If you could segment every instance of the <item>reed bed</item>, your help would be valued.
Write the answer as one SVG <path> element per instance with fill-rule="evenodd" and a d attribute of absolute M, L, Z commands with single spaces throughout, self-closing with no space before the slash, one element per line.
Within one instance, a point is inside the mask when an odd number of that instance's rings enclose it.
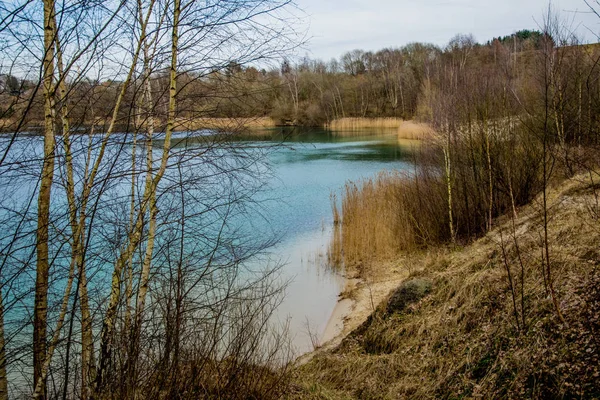
<path fill-rule="evenodd" d="M 434 137 L 434 132 L 432 128 L 427 124 L 410 120 L 408 121 L 402 121 L 398 128 L 398 139 L 421 140 L 430 139 Z"/>
<path fill-rule="evenodd" d="M 541 189 L 540 164 L 536 159 L 539 149 L 534 145 L 516 145 L 504 142 L 499 135 L 491 145 L 495 159 L 492 165 L 494 173 L 491 177 L 484 172 L 489 168 L 485 151 L 478 151 L 486 144 L 484 139 L 468 138 L 463 141 L 456 140 L 455 149 L 451 162 L 452 174 L 449 181 L 443 166 L 445 158 L 438 145 L 426 142 L 415 155 L 415 169 L 412 173 L 384 172 L 374 178 L 346 184 L 339 201 L 333 200 L 334 216 L 337 222 L 329 251 L 331 265 L 358 269 L 359 274 L 375 262 L 391 261 L 404 253 L 452 242 L 465 243 L 487 232 L 492 225 L 490 220 L 532 200 Z M 490 186 L 494 188 L 493 199 L 488 195 Z"/>
<path fill-rule="evenodd" d="M 235 132 L 243 130 L 253 129 L 270 128 L 275 127 L 275 122 L 269 117 L 256 117 L 252 118 L 201 118 L 179 119 L 176 124 L 178 131 L 189 131 L 205 129 L 209 129 L 223 131 L 230 131 Z"/>
<path fill-rule="evenodd" d="M 419 177 L 397 172 L 382 172 L 377 177 L 360 181 L 356 183 L 348 182 L 345 186 L 339 202 L 336 197 L 332 197 L 332 205 L 334 217 L 334 232 L 329 248 L 329 262 L 336 267 L 357 268 L 360 274 L 374 261 L 393 260 L 403 252 L 420 248 L 431 240 L 438 240 L 443 234 L 444 227 L 438 221 L 444 221 L 444 211 L 443 192 L 439 185 L 424 185 L 423 175 Z M 420 202 L 419 198 L 438 199 L 438 201 Z"/>
<path fill-rule="evenodd" d="M 367 129 L 397 129 L 402 125 L 403 120 L 399 118 L 342 118 L 331 121 L 326 127 L 334 131 L 353 131 Z"/>
<path fill-rule="evenodd" d="M 362 135 L 369 131 L 376 133 L 381 130 L 389 131 L 391 133 L 397 132 L 398 139 L 421 140 L 430 139 L 434 137 L 434 131 L 428 124 L 410 120 L 405 120 L 398 118 L 343 118 L 334 120 L 325 126 L 327 128 L 335 132 L 336 135 L 348 136 L 357 135 Z"/>

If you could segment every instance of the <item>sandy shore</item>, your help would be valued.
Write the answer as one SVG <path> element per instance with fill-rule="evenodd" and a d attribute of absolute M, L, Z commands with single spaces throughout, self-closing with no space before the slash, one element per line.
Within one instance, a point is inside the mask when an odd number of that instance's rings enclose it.
<path fill-rule="evenodd" d="M 301 365 L 311 360 L 313 356 L 320 352 L 330 350 L 338 346 L 347 335 L 362 324 L 382 301 L 387 299 L 391 291 L 397 288 L 409 275 L 408 269 L 398 265 L 387 265 L 375 269 L 380 271 L 376 277 L 360 278 L 347 278 L 345 289 L 341 294 L 324 331 L 321 340 L 322 345 L 314 351 L 303 355 L 296 360 L 297 365 Z"/>

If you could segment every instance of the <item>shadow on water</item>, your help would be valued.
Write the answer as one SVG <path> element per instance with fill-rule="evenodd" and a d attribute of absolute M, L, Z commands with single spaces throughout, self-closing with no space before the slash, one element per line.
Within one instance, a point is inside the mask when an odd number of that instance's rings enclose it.
<path fill-rule="evenodd" d="M 411 161 L 414 150 L 418 145 L 419 141 L 399 140 L 394 130 L 369 130 L 337 132 L 319 128 L 278 127 L 239 133 L 215 133 L 214 131 L 180 132 L 175 133 L 172 140 L 172 148 L 183 148 L 191 146 L 211 146 L 227 144 L 233 148 L 248 147 L 281 147 L 279 153 L 287 159 L 283 162 L 298 162 L 320 160 L 371 161 L 383 162 L 390 161 Z M 154 147 L 162 147 L 164 141 L 159 137 L 154 139 Z"/>
<path fill-rule="evenodd" d="M 411 148 L 397 144 L 384 142 L 380 143 L 364 142 L 348 142 L 356 145 L 351 145 L 320 147 L 314 147 L 314 151 L 303 151 L 301 157 L 303 159 L 298 161 L 310 161 L 324 159 L 328 159 L 350 161 L 376 161 L 380 162 L 393 161 L 408 161 L 411 157 Z"/>

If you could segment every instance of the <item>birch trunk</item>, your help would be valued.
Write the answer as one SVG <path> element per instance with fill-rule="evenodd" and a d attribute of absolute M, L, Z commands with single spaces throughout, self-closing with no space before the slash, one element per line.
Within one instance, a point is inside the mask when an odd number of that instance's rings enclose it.
<path fill-rule="evenodd" d="M 8 381 L 6 369 L 6 354 L 5 345 L 4 322 L 4 312 L 2 291 L 0 289 L 0 400 L 8 400 Z"/>
<path fill-rule="evenodd" d="M 452 184 L 450 150 L 451 143 L 450 136 L 450 128 L 447 133 L 448 137 L 445 146 L 443 146 L 443 150 L 445 165 L 445 171 L 447 192 L 448 208 L 449 226 L 449 230 L 451 238 L 452 243 L 456 242 L 455 241 L 455 236 L 453 216 L 453 207 L 452 188 Z"/>
<path fill-rule="evenodd" d="M 488 231 L 491 231 L 492 227 L 493 219 L 493 196 L 494 192 L 493 179 L 493 172 L 491 156 L 490 131 L 488 120 L 486 115 L 483 126 L 485 138 L 486 153 L 486 157 L 488 173 L 488 194 L 489 198 L 488 217 L 487 226 L 488 224 Z"/>
<path fill-rule="evenodd" d="M 146 163 L 146 184 L 145 191 L 150 193 L 149 204 L 150 219 L 145 254 L 142 267 L 136 304 L 136 311 L 133 326 L 126 327 L 125 333 L 130 335 L 130 349 L 127 362 L 129 365 L 128 370 L 130 385 L 129 390 L 133 391 L 133 397 L 135 397 L 135 387 L 137 360 L 139 352 L 139 345 L 146 295 L 148 288 L 152 257 L 153 253 L 156 230 L 156 218 L 158 210 L 156 204 L 156 188 L 153 183 L 153 150 L 154 120 L 152 107 L 153 99 L 151 91 L 149 58 L 149 45 L 145 42 L 144 49 L 144 71 L 143 75 L 144 85 L 143 97 L 144 107 L 144 113 L 147 118 Z M 129 306 L 130 297 L 132 297 L 132 279 L 127 279 L 126 290 L 127 302 Z M 128 309 L 125 323 L 129 324 L 130 315 Z M 129 275 L 132 276 L 132 265 L 130 256 L 129 269 L 130 267 Z M 135 180 L 132 176 L 132 185 Z M 139 19 L 142 20 L 141 14 Z"/>
<path fill-rule="evenodd" d="M 54 159 L 55 135 L 54 128 L 56 117 L 54 97 L 54 42 L 56 34 L 54 20 L 54 0 L 43 0 L 44 12 L 44 46 L 45 52 L 43 62 L 44 123 L 44 159 L 41 174 L 37 208 L 38 212 L 37 219 L 36 244 L 36 275 L 33 344 L 34 381 L 37 382 L 42 376 L 42 370 L 46 357 L 47 308 L 48 304 L 49 245 L 48 247 L 50 212 L 51 188 L 53 183 L 54 173 Z M 45 382 L 42 382 L 41 397 L 45 397 Z"/>
<path fill-rule="evenodd" d="M 40 377 L 35 383 L 34 398 L 40 398 L 43 393 L 43 383 L 46 379 L 53 354 L 60 337 L 60 333 L 66 316 L 71 291 L 74 279 L 75 267 L 77 267 L 79 272 L 80 291 L 82 307 L 82 354 L 88 353 L 92 338 L 91 333 L 91 322 L 87 321 L 90 317 L 87 295 L 87 287 L 85 280 L 81 278 L 82 272 L 85 277 L 83 266 L 83 250 L 85 222 L 85 210 L 81 209 L 81 218 L 78 224 L 77 206 L 75 200 L 75 187 L 73 175 L 73 161 L 70 137 L 70 123 L 68 118 L 66 79 L 63 66 L 62 52 L 59 40 L 55 37 L 56 58 L 59 75 L 58 86 L 60 98 L 62 102 L 61 117 L 65 156 L 66 178 L 66 190 L 69 209 L 69 216 L 72 234 L 72 253 L 69 273 L 58 321 L 53 337 L 47 352 Z M 86 370 L 83 376 L 87 376 L 89 365 L 83 362 L 87 357 L 82 356 L 82 370 Z M 86 382 L 82 381 L 82 392 L 85 392 Z"/>
<path fill-rule="evenodd" d="M 159 169 L 149 185 L 147 183 L 138 215 L 137 216 L 134 230 L 128 239 L 128 243 L 121 253 L 115 264 L 112 279 L 109 303 L 104 320 L 101 336 L 100 364 L 96 379 L 96 394 L 102 393 L 105 384 L 104 380 L 110 368 L 110 362 L 112 350 L 113 335 L 118 304 L 121 297 L 121 283 L 122 271 L 130 256 L 136 249 L 140 243 L 143 229 L 143 218 L 149 205 L 153 188 L 157 187 L 165 172 L 167 165 L 170 148 L 171 137 L 174 129 L 176 88 L 176 75 L 178 44 L 178 30 L 180 11 L 180 0 L 175 0 L 174 5 L 170 78 L 169 102 L 167 124 L 161 162 Z M 139 38 L 145 38 L 145 26 L 143 26 L 143 34 Z M 144 24 L 147 25 L 149 12 Z M 154 2 L 150 6 L 151 9 Z"/>
<path fill-rule="evenodd" d="M 91 374 L 93 376 L 93 339 L 91 315 L 89 308 L 89 300 L 87 288 L 87 280 L 83 256 L 85 243 L 86 216 L 87 198 L 78 212 L 75 195 L 75 186 L 73 174 L 73 160 L 70 136 L 70 124 L 68 115 L 67 100 L 66 77 L 64 71 L 62 52 L 58 37 L 56 41 L 56 55 L 59 78 L 58 90 L 62 101 L 61 116 L 65 156 L 66 178 L 66 188 L 72 237 L 72 265 L 77 266 L 78 276 L 78 290 L 80 298 L 82 339 L 82 362 L 81 366 L 82 378 L 82 399 L 88 398 L 88 388 Z M 88 175 L 89 164 L 86 164 L 85 174 Z"/>
<path fill-rule="evenodd" d="M 152 148 L 150 140 L 147 152 L 148 178 L 151 182 L 149 197 L 149 203 L 150 219 L 147 244 L 140 281 L 140 286 L 137 299 L 136 322 L 136 335 L 138 335 L 145 306 L 145 301 L 148 288 L 148 282 L 153 252 L 156 229 L 156 218 L 158 211 L 156 204 L 156 192 L 160 181 L 166 169 L 168 159 L 170 150 L 170 141 L 174 128 L 177 87 L 176 88 L 177 68 L 178 30 L 180 11 L 180 0 L 175 0 L 174 5 L 174 9 L 170 79 L 169 105 L 166 134 L 163 150 L 160 168 L 156 176 L 152 177 Z M 148 135 L 152 138 L 153 133 L 153 120 L 151 116 Z M 152 101 L 151 92 L 147 86 L 147 100 L 151 105 Z"/>
<path fill-rule="evenodd" d="M 452 206 L 453 208 L 452 192 L 451 169 L 451 164 L 448 150 L 444 149 L 445 169 L 446 181 L 447 191 L 448 207 L 449 225 L 449 229 L 452 243 L 456 242 L 455 241 L 455 237 L 453 215 Z"/>

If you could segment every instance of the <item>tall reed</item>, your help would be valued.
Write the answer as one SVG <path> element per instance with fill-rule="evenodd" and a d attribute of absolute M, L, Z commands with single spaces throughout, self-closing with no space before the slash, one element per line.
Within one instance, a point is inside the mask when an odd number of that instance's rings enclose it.
<path fill-rule="evenodd" d="M 415 170 L 411 172 L 382 172 L 376 177 L 346 184 L 339 202 L 332 196 L 333 210 L 336 223 L 329 251 L 331 264 L 362 271 L 375 261 L 393 260 L 401 253 L 453 241 L 467 241 L 491 230 L 489 219 L 500 215 L 530 201 L 540 190 L 539 163 L 536 146 L 522 142 L 518 144 L 499 135 L 490 146 L 493 157 L 488 158 L 484 146 L 485 140 L 472 137 L 456 138 L 452 155 L 450 187 L 444 167 L 444 154 L 438 143 L 432 142 L 423 145 L 415 156 Z M 490 164 L 494 174 L 485 173 Z M 493 198 L 489 197 L 489 187 L 493 188 Z"/>
<path fill-rule="evenodd" d="M 329 248 L 330 260 L 339 266 L 355 267 L 362 271 L 374 260 L 391 259 L 398 255 L 402 251 L 415 249 L 422 244 L 412 209 L 406 206 L 411 194 L 417 186 L 411 184 L 413 178 L 406 174 L 398 172 L 382 172 L 377 177 L 360 181 L 356 183 L 349 182 L 345 185 L 341 199 L 341 223 L 334 224 L 334 234 Z M 338 211 L 337 197 L 333 197 L 332 205 L 335 215 Z"/>
<path fill-rule="evenodd" d="M 402 119 L 398 118 L 342 118 L 331 121 L 326 127 L 335 131 L 349 131 L 365 129 L 398 129 L 403 121 Z"/>
<path fill-rule="evenodd" d="M 270 117 L 254 117 L 250 118 L 182 118 L 177 121 L 177 130 L 184 131 L 190 131 L 204 129 L 211 129 L 225 131 L 232 131 L 236 132 L 245 129 L 255 129 L 275 127 L 275 123 Z"/>
<path fill-rule="evenodd" d="M 410 139 L 417 140 L 430 139 L 434 137 L 434 132 L 432 128 L 427 124 L 414 121 L 410 120 L 411 121 L 402 121 L 398 128 L 398 139 Z"/>

